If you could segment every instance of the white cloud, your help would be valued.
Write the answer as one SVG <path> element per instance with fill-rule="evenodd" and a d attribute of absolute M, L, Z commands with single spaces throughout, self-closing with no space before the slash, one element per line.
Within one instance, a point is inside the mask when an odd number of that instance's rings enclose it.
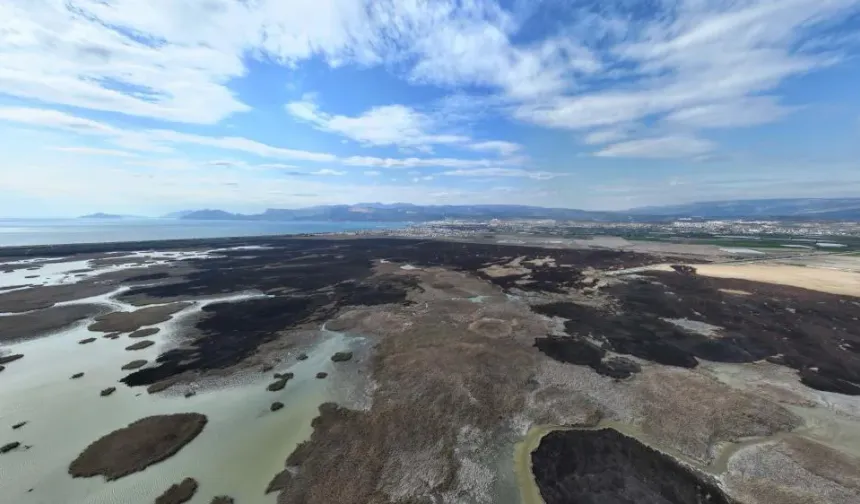
<path fill-rule="evenodd" d="M 379 176 L 383 173 L 377 170 L 369 170 L 367 171 L 363 171 L 364 175 L 374 177 Z"/>
<path fill-rule="evenodd" d="M 646 138 L 617 143 L 608 146 L 594 155 L 601 157 L 632 157 L 662 159 L 685 158 L 701 156 L 713 150 L 714 144 L 710 141 L 690 136 L 680 135 L 666 135 L 666 136 Z"/>
<path fill-rule="evenodd" d="M 779 105 L 773 97 L 753 97 L 751 98 L 743 98 L 733 101 L 704 104 L 677 110 L 667 116 L 666 120 L 673 123 L 700 128 L 723 128 L 745 126 L 750 126 L 772 122 L 781 118 L 791 110 Z"/>
<path fill-rule="evenodd" d="M 628 137 L 629 133 L 622 129 L 615 129 L 612 128 L 608 129 L 603 129 L 595 130 L 589 133 L 583 138 L 583 142 L 589 145 L 601 144 L 615 142 L 622 140 Z"/>
<path fill-rule="evenodd" d="M 634 127 L 639 120 L 664 118 L 672 124 L 686 127 L 690 135 L 695 129 L 757 125 L 777 120 L 789 111 L 774 97 L 760 97 L 760 93 L 775 90 L 785 79 L 819 69 L 839 61 L 838 52 L 804 50 L 803 42 L 814 37 L 813 27 L 823 22 L 840 18 L 860 5 L 857 0 L 789 0 L 777 2 L 768 0 L 716 1 L 681 0 L 656 4 L 662 8 L 649 18 L 627 16 L 624 12 L 610 15 L 602 21 L 616 25 L 617 29 L 601 42 L 608 49 L 600 55 L 620 69 L 626 77 L 615 84 L 611 81 L 584 93 L 560 93 L 538 100 L 523 101 L 516 106 L 513 114 L 522 120 L 553 128 L 593 130 L 584 140 L 591 144 L 620 140 L 609 132 Z M 616 152 L 622 147 L 632 153 L 655 142 L 646 138 L 641 142 L 623 143 L 616 149 L 605 149 L 604 154 Z M 704 149 L 704 144 L 684 142 L 691 152 L 697 153 Z"/>
<path fill-rule="evenodd" d="M 348 172 L 329 169 L 321 169 L 310 173 L 310 175 L 323 176 L 341 176 L 346 174 Z"/>
<path fill-rule="evenodd" d="M 442 175 L 466 177 L 507 177 L 530 178 L 536 180 L 548 180 L 566 175 L 566 174 L 541 171 L 533 171 L 515 168 L 479 168 L 477 169 L 462 169 L 443 172 Z"/>
<path fill-rule="evenodd" d="M 333 67 L 347 65 L 385 69 L 414 84 L 430 84 L 483 97 L 459 109 L 462 114 L 500 113 L 543 127 L 582 131 L 585 144 L 617 143 L 601 151 L 603 155 L 651 141 L 636 124 L 668 125 L 674 136 L 696 138 L 703 129 L 759 125 L 778 120 L 791 110 L 780 103 L 780 86 L 787 80 L 843 61 L 843 46 L 860 43 L 855 34 L 815 33 L 820 26 L 831 28 L 857 11 L 860 0 L 659 0 L 633 12 L 630 1 L 576 2 L 549 11 L 549 3 L 515 2 L 517 9 L 504 9 L 497 0 L 253 0 L 178 1 L 174 0 L 6 0 L 0 3 L 0 93 L 27 100 L 184 123 L 215 124 L 232 115 L 251 111 L 232 84 L 249 77 L 249 58 L 291 67 L 316 57 Z M 453 127 L 456 113 L 399 105 L 378 106 L 356 116 L 320 111 L 311 100 L 289 103 L 292 115 L 365 145 L 395 146 L 425 153 L 438 144 L 509 156 L 520 151 L 510 142 L 474 140 Z M 334 155 L 268 145 L 239 135 L 211 137 L 156 128 L 144 131 L 122 130 L 94 121 L 47 110 L 41 116 L 15 117 L 16 122 L 105 137 L 122 149 L 167 153 L 181 145 L 200 145 L 278 159 L 328 163 L 339 161 Z M 427 159 L 388 160 L 383 158 L 351 157 L 345 164 L 359 166 L 430 166 Z M 442 167 L 489 166 L 467 160 L 438 159 Z"/>
<path fill-rule="evenodd" d="M 441 158 L 418 158 L 414 157 L 404 158 L 384 158 L 364 156 L 351 156 L 341 160 L 343 164 L 351 166 L 358 166 L 382 168 L 411 168 L 432 167 L 455 168 L 484 167 L 499 163 L 500 161 L 481 159 Z"/>
<path fill-rule="evenodd" d="M 85 155 L 105 156 L 128 157 L 137 157 L 138 155 L 131 152 L 113 149 L 108 149 L 78 146 L 78 147 L 73 146 L 71 147 L 53 147 L 52 150 L 61 152 Z"/>
<path fill-rule="evenodd" d="M 154 141 L 165 143 L 200 145 L 220 149 L 238 151 L 256 155 L 262 157 L 298 160 L 317 162 L 329 162 L 336 161 L 337 157 L 331 154 L 277 147 L 243 137 L 217 137 L 183 133 L 170 130 L 146 130 L 145 134 Z"/>
<path fill-rule="evenodd" d="M 485 141 L 471 144 L 470 148 L 477 151 L 485 151 L 496 152 L 503 156 L 509 156 L 518 152 L 522 149 L 522 146 L 516 143 L 505 141 Z"/>
<path fill-rule="evenodd" d="M 222 150 L 246 153 L 265 158 L 327 163 L 339 163 L 348 166 L 395 168 L 441 167 L 446 168 L 488 166 L 494 163 L 520 163 L 520 159 L 514 158 L 498 161 L 479 159 L 417 157 L 401 158 L 382 158 L 370 156 L 353 156 L 341 158 L 334 154 L 277 147 L 243 137 L 208 136 L 161 129 L 152 129 L 136 131 L 121 129 L 102 122 L 82 118 L 54 110 L 18 107 L 0 108 L 0 120 L 42 128 L 55 129 L 74 133 L 101 137 L 121 147 L 152 153 L 170 153 L 174 151 L 173 146 L 196 145 Z M 291 166 L 269 163 L 270 167 L 282 168 Z"/>
<path fill-rule="evenodd" d="M 288 103 L 285 109 L 293 116 L 313 124 L 321 130 L 339 134 L 366 145 L 381 146 L 425 147 L 440 144 L 461 144 L 471 140 L 467 136 L 452 134 L 436 133 L 440 126 L 431 117 L 403 105 L 389 105 L 374 107 L 357 116 L 333 115 L 321 111 L 313 101 L 305 100 Z"/>

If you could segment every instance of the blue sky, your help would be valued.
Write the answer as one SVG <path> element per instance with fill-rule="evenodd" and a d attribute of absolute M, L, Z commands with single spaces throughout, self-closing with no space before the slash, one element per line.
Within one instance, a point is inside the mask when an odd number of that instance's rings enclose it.
<path fill-rule="evenodd" d="M 99 211 L 153 215 L 190 208 L 217 208 L 247 212 L 322 204 L 370 202 L 455 203 L 509 203 L 605 209 L 723 199 L 860 196 L 860 0 L 511 0 L 34 0 L 7 0 L 0 2 L 0 216 L 63 216 Z"/>

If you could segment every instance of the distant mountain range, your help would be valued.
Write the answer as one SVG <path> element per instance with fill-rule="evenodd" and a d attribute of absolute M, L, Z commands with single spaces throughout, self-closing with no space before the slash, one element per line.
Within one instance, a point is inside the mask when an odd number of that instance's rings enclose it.
<path fill-rule="evenodd" d="M 860 220 L 860 198 L 806 199 L 769 199 L 702 202 L 680 205 L 637 208 L 626 212 L 632 215 L 665 216 L 684 216 L 708 218 L 769 218 L 773 217 L 790 218 L 795 217 L 828 220 Z"/>
<path fill-rule="evenodd" d="M 98 212 L 99 213 L 95 213 L 81 216 L 78 218 L 85 219 L 114 219 L 141 218 L 137 216 L 114 214 Z"/>
<path fill-rule="evenodd" d="M 503 219 L 525 218 L 530 219 L 556 219 L 565 220 L 607 218 L 612 214 L 605 212 L 592 212 L 583 210 L 509 205 L 437 205 L 389 204 L 370 204 L 317 206 L 299 209 L 269 209 L 259 214 L 239 214 L 210 209 L 188 212 L 178 218 L 184 219 L 199 220 L 311 221 L 386 221 L 395 222 L 440 220 L 448 218 L 484 220 L 496 218 Z"/>
<path fill-rule="evenodd" d="M 269 209 L 259 214 L 241 214 L 212 209 L 176 212 L 163 217 L 193 220 L 293 221 L 344 221 L 417 222 L 448 219 L 478 220 L 499 219 L 541 219 L 609 221 L 627 220 L 638 221 L 666 220 L 681 218 L 728 219 L 860 220 L 860 198 L 840 198 L 836 199 L 775 199 L 702 202 L 682 205 L 647 207 L 612 212 L 516 205 L 430 205 L 365 203 L 353 205 L 333 205 L 317 206 L 299 209 Z"/>

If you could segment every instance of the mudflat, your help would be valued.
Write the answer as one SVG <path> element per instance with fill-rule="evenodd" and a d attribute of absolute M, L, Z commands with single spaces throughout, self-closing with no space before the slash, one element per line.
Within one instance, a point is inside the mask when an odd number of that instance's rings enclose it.
<path fill-rule="evenodd" d="M 95 322 L 87 328 L 92 331 L 109 332 L 130 332 L 139 330 L 142 327 L 157 324 L 169 320 L 172 315 L 186 308 L 189 303 L 173 303 L 165 305 L 142 308 L 128 312 L 114 312 L 104 315 L 95 318 Z"/>
<path fill-rule="evenodd" d="M 138 420 L 95 441 L 84 449 L 81 453 L 69 466 L 69 474 L 74 477 L 82 477 L 103 476 L 110 481 L 135 473 L 170 457 L 201 433 L 208 419 L 203 415 L 192 413 L 177 414 L 152 416 Z"/>
<path fill-rule="evenodd" d="M 104 312 L 105 308 L 95 305 L 66 305 L 37 310 L 33 312 L 14 315 L 0 316 L 0 343 L 20 341 L 47 336 L 57 331 Z"/>

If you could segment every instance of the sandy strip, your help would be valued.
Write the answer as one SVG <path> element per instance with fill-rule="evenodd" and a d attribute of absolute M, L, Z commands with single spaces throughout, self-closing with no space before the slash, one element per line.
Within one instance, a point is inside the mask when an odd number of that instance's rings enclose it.
<path fill-rule="evenodd" d="M 723 278 L 732 278 L 792 286 L 829 293 L 854 296 L 860 297 L 860 273 L 848 271 L 797 266 L 754 263 L 747 264 L 716 264 L 696 265 L 697 273 L 704 276 Z"/>

